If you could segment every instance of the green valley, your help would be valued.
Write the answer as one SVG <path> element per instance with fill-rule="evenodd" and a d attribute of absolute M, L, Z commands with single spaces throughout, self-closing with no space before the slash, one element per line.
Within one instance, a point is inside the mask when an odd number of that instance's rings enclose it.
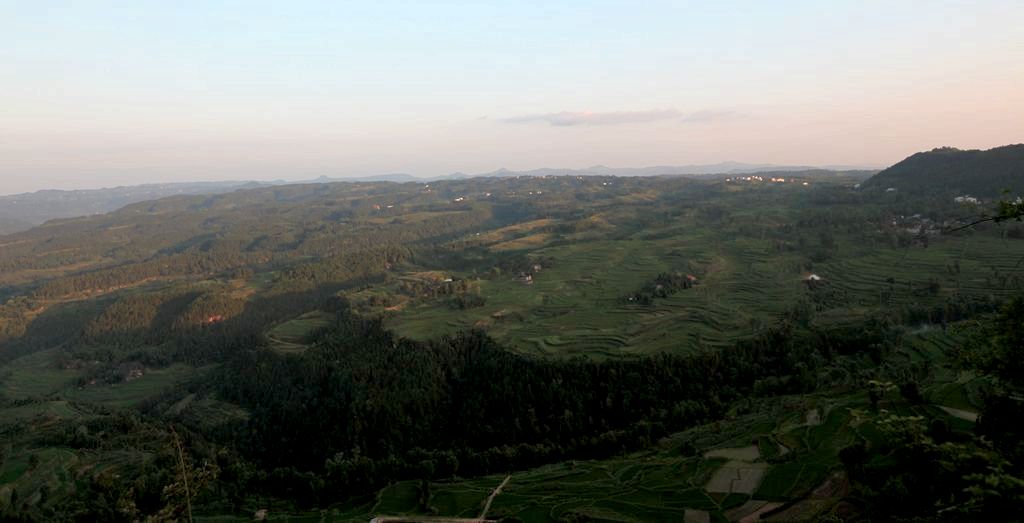
<path fill-rule="evenodd" d="M 110 214 L 56 221 L 0 239 L 0 452 L 0 508 L 5 517 L 32 520 L 181 520 L 187 512 L 199 520 L 364 521 L 383 516 L 412 521 L 481 517 L 505 521 L 754 521 L 865 520 L 905 508 L 916 512 L 940 495 L 943 514 L 984 515 L 1016 505 L 1014 432 L 992 408 L 1012 420 L 1014 378 L 988 355 L 1015 348 L 1024 278 L 1024 229 L 1011 214 L 972 225 L 996 200 L 967 205 L 949 194 L 890 191 L 863 183 L 867 174 L 808 171 L 704 178 L 563 176 L 480 178 L 422 183 L 362 182 L 263 187 L 210 196 L 179 196 L 131 205 Z M 976 472 L 953 479 L 921 466 L 930 460 Z M 921 493 L 921 473 L 941 478 Z M 971 490 L 995 481 L 994 495 Z"/>

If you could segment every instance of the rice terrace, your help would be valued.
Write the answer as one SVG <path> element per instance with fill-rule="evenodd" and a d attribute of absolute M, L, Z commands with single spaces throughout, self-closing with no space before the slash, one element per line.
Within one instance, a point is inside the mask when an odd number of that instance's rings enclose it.
<path fill-rule="evenodd" d="M 840 455 L 888 446 L 893 428 L 928 419 L 953 431 L 971 431 L 983 410 L 987 377 L 953 363 L 959 349 L 976 336 L 971 318 L 989 316 L 1024 287 L 1024 252 L 1019 225 L 957 230 L 972 210 L 953 198 L 913 197 L 870 189 L 869 172 L 796 172 L 766 182 L 726 176 L 704 178 L 520 177 L 412 184 L 371 183 L 291 186 L 219 196 L 171 199 L 94 218 L 52 223 L 45 232 L 70 238 L 55 246 L 32 230 L 16 236 L 9 258 L 47 260 L 70 251 L 75 268 L 37 284 L 7 286 L 8 349 L 0 377 L 9 442 L 4 449 L 2 495 L 41 513 L 78 499 L 84 482 L 96 488 L 175 458 L 176 448 L 155 419 L 172 420 L 194 445 L 225 445 L 243 430 L 256 430 L 254 439 L 233 440 L 237 455 L 184 463 L 189 478 L 219 477 L 246 453 L 274 447 L 276 457 L 245 473 L 255 485 L 309 485 L 289 496 L 315 496 L 330 483 L 354 494 L 312 512 L 270 496 L 238 497 L 239 511 L 269 519 L 376 521 L 713 521 L 798 520 L 857 511 L 849 496 L 861 478 Z M 331 422 L 324 386 L 366 398 L 344 407 L 372 424 L 345 430 L 348 448 L 318 437 Z M 113 271 L 103 241 L 118 246 L 125 236 L 141 245 L 179 245 L 156 258 Z M 260 227 L 249 206 L 266 207 L 281 218 L 270 231 Z M 406 427 L 395 408 L 416 412 L 429 428 Z M 414 400 L 374 401 L 410 387 L 421 391 Z M 197 520 L 224 521 L 223 511 L 212 506 L 196 513 Z M 127 433 L 104 430 L 112 416 L 126 416 Z M 397 455 L 387 449 L 414 435 L 421 442 Z M 504 389 L 541 400 L 507 404 Z M 143 446 L 113 443 L 151 433 Z M 42 444 L 30 434 L 50 434 L 60 445 Z M 88 243 L 74 239 L 93 230 L 105 231 Z M 322 478 L 299 471 L 324 466 Z M 514 379 L 537 372 L 542 381 Z M 30 281 L 14 270 L 10 281 Z"/>

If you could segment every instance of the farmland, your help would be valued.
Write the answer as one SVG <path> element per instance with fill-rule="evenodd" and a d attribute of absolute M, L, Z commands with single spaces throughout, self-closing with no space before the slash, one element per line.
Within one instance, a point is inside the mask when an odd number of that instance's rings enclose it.
<path fill-rule="evenodd" d="M 879 444 L 881 437 L 868 412 L 870 407 L 865 394 L 848 393 L 776 398 L 748 403 L 726 420 L 678 433 L 659 441 L 654 448 L 608 460 L 578 460 L 512 473 L 509 483 L 496 498 L 488 517 L 540 523 L 581 519 L 604 521 L 683 521 L 706 514 L 710 521 L 736 521 L 761 509 L 767 521 L 809 520 L 836 508 L 850 488 L 837 452 L 859 438 Z M 426 487 L 419 482 L 397 483 L 381 490 L 367 512 L 347 515 L 339 508 L 328 513 L 339 520 L 364 521 L 377 515 L 424 515 L 444 517 L 475 517 L 489 494 L 503 478 L 497 475 L 470 479 L 432 482 Z M 911 405 L 894 393 L 883 399 L 886 407 L 908 413 L 926 414 L 936 407 Z M 758 471 L 754 474 L 740 473 L 737 479 L 723 480 L 737 475 L 736 471 Z M 956 387 L 956 382 L 943 382 L 937 386 Z M 429 500 L 423 502 L 424 488 Z"/>
<path fill-rule="evenodd" d="M 603 357 L 630 356 L 703 346 L 721 348 L 750 335 L 799 306 L 812 306 L 817 323 L 856 322 L 881 309 L 899 310 L 904 307 L 940 306 L 950 299 L 983 299 L 1012 295 L 1024 286 L 1021 245 L 993 237 L 964 235 L 933 240 L 926 249 L 883 245 L 881 237 L 815 228 L 783 234 L 771 227 L 750 231 L 737 219 L 729 225 L 702 224 L 700 220 L 682 218 L 676 223 L 636 231 L 626 224 L 598 238 L 573 237 L 521 245 L 520 254 L 545 262 L 527 283 L 513 275 L 481 279 L 479 293 L 487 304 L 471 310 L 452 309 L 444 300 L 421 300 L 392 311 L 383 311 L 388 325 L 399 334 L 423 340 L 476 327 L 526 353 L 558 357 L 586 356 Z M 691 289 L 644 304 L 628 301 L 628 296 L 660 274 L 672 271 L 697 274 L 698 283 Z M 779 246 L 822 234 L 835 235 L 826 260 L 811 263 L 799 254 L 779 250 Z M 476 274 L 452 272 L 455 277 L 476 279 Z M 805 279 L 812 273 L 821 278 L 812 285 Z"/>
<path fill-rule="evenodd" d="M 756 517 L 795 520 L 871 509 L 849 494 L 871 480 L 855 467 L 890 467 L 895 454 L 857 465 L 848 456 L 887 450 L 894 424 L 921 425 L 960 442 L 982 422 L 993 381 L 983 370 L 965 368 L 961 354 L 977 344 L 1005 301 L 1024 290 L 1024 243 L 1015 224 L 951 231 L 966 218 L 955 202 L 857 191 L 854 179 L 829 173 L 776 184 L 666 178 L 520 178 L 415 184 L 336 184 L 257 189 L 229 195 L 162 200 L 108 215 L 54 223 L 4 240 L 0 362 L 0 433 L 5 435 L 0 473 L 0 504 L 43 519 L 76 512 L 109 519 L 185 509 L 174 490 L 183 469 L 197 484 L 196 520 L 229 521 L 267 510 L 269 519 L 364 521 L 376 516 L 475 518 L 504 477 L 486 517 L 510 521 L 739 521 Z"/>

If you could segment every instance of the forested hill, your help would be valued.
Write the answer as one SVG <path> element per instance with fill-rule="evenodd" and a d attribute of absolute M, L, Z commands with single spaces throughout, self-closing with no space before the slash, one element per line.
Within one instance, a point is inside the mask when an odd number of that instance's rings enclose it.
<path fill-rule="evenodd" d="M 719 178 L 731 175 L 769 172 L 801 177 L 866 177 L 875 171 L 859 170 L 843 166 L 816 167 L 724 162 L 719 164 L 630 168 L 613 168 L 598 166 L 582 169 L 557 169 L 545 168 L 526 171 L 514 171 L 503 169 L 487 173 L 475 174 L 456 173 L 434 178 L 422 178 L 400 173 L 354 177 L 333 178 L 324 176 L 308 181 L 190 182 L 159 184 L 149 184 L 85 190 L 46 190 L 30 193 L 0 196 L 0 235 L 24 231 L 52 220 L 98 215 L 112 212 L 132 204 L 183 195 L 213 195 L 227 193 L 242 189 L 264 188 L 287 185 L 322 185 L 330 183 L 370 183 L 383 182 L 406 183 L 432 183 L 480 178 L 503 178 L 561 176 L 594 176 L 598 177 L 621 176 L 681 176 L 697 178 Z"/>
<path fill-rule="evenodd" d="M 1015 144 L 984 150 L 963 150 L 945 147 L 915 154 L 875 175 L 862 185 L 866 188 L 882 190 L 894 188 L 900 191 L 913 191 L 920 194 L 965 195 L 987 198 L 1000 197 L 1006 189 L 1015 194 L 1021 194 L 1024 190 L 1024 144 Z"/>
<path fill-rule="evenodd" d="M 260 185 L 253 182 L 197 182 L 189 183 L 155 184 L 84 190 L 49 190 L 5 196 L 0 196 L 0 234 L 9 234 L 25 230 L 51 220 L 107 213 L 134 203 L 179 195 L 213 194 L 231 191 L 241 188 L 249 188 Z"/>

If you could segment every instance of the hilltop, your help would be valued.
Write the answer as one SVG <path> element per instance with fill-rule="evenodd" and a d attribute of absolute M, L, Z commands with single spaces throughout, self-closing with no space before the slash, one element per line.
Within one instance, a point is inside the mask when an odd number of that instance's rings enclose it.
<path fill-rule="evenodd" d="M 966 195 L 991 198 L 999 197 L 1005 189 L 1019 195 L 1024 189 L 1024 144 L 1015 144 L 984 150 L 962 150 L 950 147 L 937 148 L 931 151 L 917 153 L 875 175 L 862 185 L 866 188 L 884 190 L 893 187 L 899 191 L 913 191 L 920 194 L 943 195 Z"/>

